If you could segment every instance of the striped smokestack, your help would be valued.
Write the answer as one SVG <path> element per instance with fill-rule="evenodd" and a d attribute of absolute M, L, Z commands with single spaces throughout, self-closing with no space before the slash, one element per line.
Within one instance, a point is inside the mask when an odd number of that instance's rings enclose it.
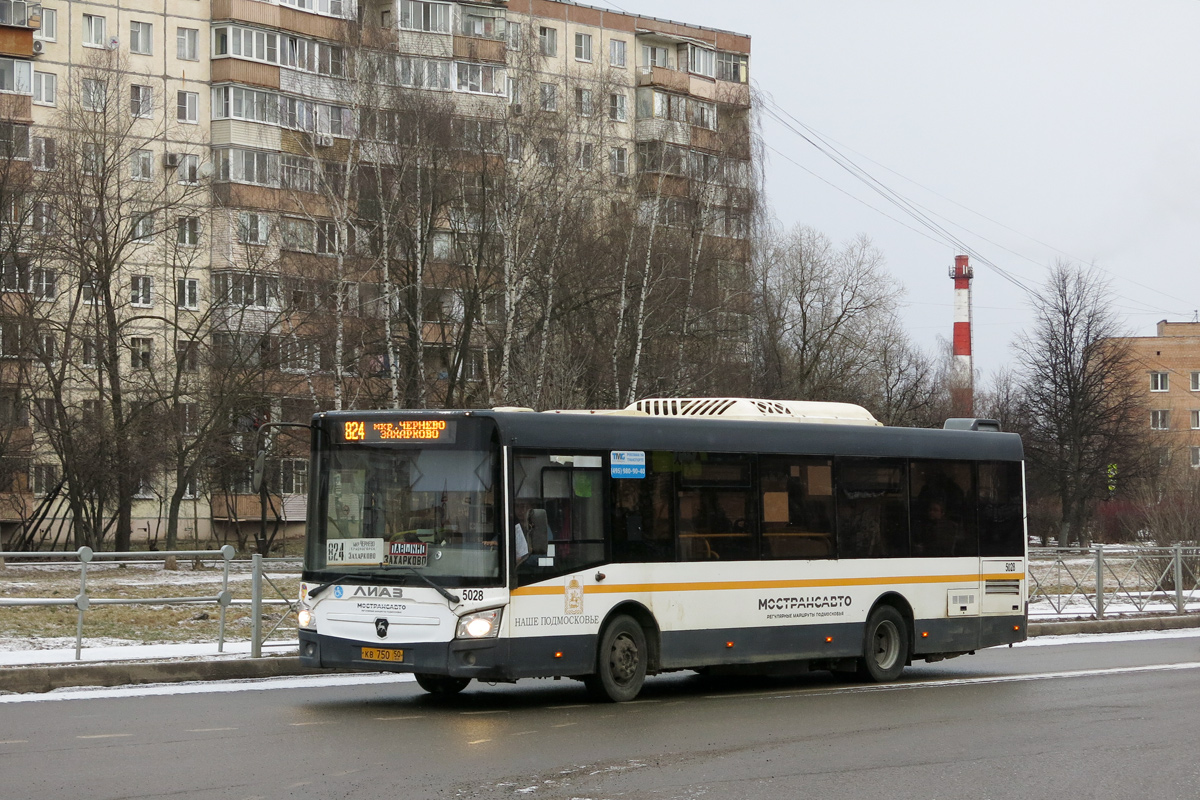
<path fill-rule="evenodd" d="M 967 255 L 957 255 L 949 276 L 954 280 L 953 360 L 951 378 L 951 397 L 954 415 L 960 417 L 973 417 L 973 382 L 970 285 L 973 274 Z"/>

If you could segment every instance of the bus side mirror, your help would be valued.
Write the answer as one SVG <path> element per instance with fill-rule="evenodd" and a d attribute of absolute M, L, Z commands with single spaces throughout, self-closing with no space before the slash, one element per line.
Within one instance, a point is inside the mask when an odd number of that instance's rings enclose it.
<path fill-rule="evenodd" d="M 257 454 L 254 464 L 252 475 L 252 489 L 255 494 L 260 494 L 263 489 L 264 482 L 266 453 L 265 449 L 260 449 Z"/>

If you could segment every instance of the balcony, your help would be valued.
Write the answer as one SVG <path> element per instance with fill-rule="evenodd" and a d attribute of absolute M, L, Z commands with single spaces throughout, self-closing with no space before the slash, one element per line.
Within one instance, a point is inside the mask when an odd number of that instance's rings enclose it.
<path fill-rule="evenodd" d="M 29 3 L 22 0 L 0 0 L 0 25 L 34 29 L 39 29 L 41 25 L 41 5 L 37 3 Z"/>
<path fill-rule="evenodd" d="M 680 93 L 688 93 L 690 89 L 690 77 L 688 73 L 682 72 L 664 67 L 654 66 L 643 66 L 638 68 L 638 86 L 653 86 Z"/>

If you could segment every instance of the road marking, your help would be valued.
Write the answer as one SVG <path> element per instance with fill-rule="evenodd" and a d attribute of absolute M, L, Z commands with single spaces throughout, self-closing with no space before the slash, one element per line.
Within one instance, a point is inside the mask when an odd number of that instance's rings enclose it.
<path fill-rule="evenodd" d="M 1184 663 L 1105 668 L 967 678 L 959 678 L 826 689 L 816 689 L 765 693 L 749 694 L 706 695 L 704 699 L 730 699 L 734 698 L 777 699 L 795 696 L 815 696 L 948 687 L 1090 677 L 1158 672 L 1183 671 L 1200 669 L 1200 662 L 1182 662 Z"/>
<path fill-rule="evenodd" d="M 219 727 L 215 728 L 195 729 L 185 730 L 185 732 L 201 733 L 204 732 L 215 732 L 234 731 L 239 729 L 235 727 Z"/>
<path fill-rule="evenodd" d="M 75 736 L 78 739 L 95 739 L 118 738 L 130 737 L 134 734 L 126 733 L 112 734 L 84 735 Z"/>
<path fill-rule="evenodd" d="M 388 721 L 405 720 L 422 719 L 426 715 L 405 715 L 401 716 L 377 717 L 375 719 L 379 721 Z"/>
<path fill-rule="evenodd" d="M 5 741 L 0 741 L 0 745 L 20 744 L 24 743 L 28 743 L 28 740 L 7 740 Z"/>
<path fill-rule="evenodd" d="M 546 709 L 553 710 L 575 709 L 578 708 L 586 708 L 590 707 L 589 704 L 575 704 L 571 705 L 566 705 L 550 706 Z"/>
<path fill-rule="evenodd" d="M 508 734 L 509 737 L 528 735 L 537 733 L 538 731 L 531 730 L 529 731 L 524 731 L 511 734 Z"/>
<path fill-rule="evenodd" d="M 327 720 L 325 721 L 307 721 L 290 723 L 291 726 L 312 726 L 319 725 L 338 724 L 338 722 L 333 720 Z"/>
<path fill-rule="evenodd" d="M 493 710 L 474 711 L 464 712 L 459 713 L 467 716 L 476 715 L 507 714 L 512 712 L 507 709 L 497 709 Z"/>
<path fill-rule="evenodd" d="M 485 743 L 492 741 L 493 740 L 489 738 L 477 740 L 467 742 L 468 745 L 475 745 Z"/>
<path fill-rule="evenodd" d="M 575 725 L 578 723 L 572 722 L 570 723 L 565 723 L 552 725 L 552 728 L 561 728 Z"/>

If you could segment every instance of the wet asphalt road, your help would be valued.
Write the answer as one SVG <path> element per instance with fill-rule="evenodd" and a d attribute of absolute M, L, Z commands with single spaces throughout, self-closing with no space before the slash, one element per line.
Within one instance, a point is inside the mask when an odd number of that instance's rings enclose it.
<path fill-rule="evenodd" d="M 269 681 L 240 692 L 221 685 L 167 687 L 159 697 L 130 689 L 125 697 L 56 692 L 59 699 L 0 698 L 0 799 L 9 800 L 64 798 L 378 798 L 414 800 L 425 798 L 682 799 L 867 798 L 1200 798 L 1200 636 L 1005 648 L 907 670 L 901 683 L 881 687 L 848 683 L 818 672 L 785 679 L 709 682 L 689 672 L 652 678 L 638 701 L 620 705 L 591 704 L 578 682 L 526 681 L 510 686 L 472 685 L 456 699 L 437 701 L 406 680 L 332 686 L 299 679 L 294 689 Z"/>

